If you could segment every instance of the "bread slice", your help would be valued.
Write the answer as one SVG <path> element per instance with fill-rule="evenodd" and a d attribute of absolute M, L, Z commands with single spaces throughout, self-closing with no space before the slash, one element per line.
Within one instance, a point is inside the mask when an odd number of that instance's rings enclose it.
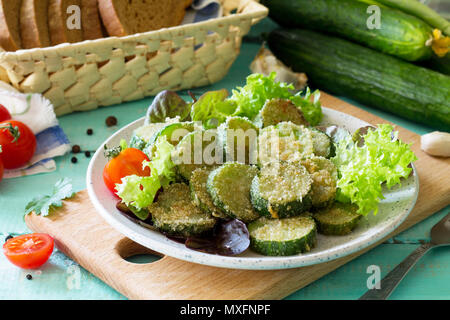
<path fill-rule="evenodd" d="M 50 40 L 48 26 L 48 0 L 22 0 L 22 3 L 20 13 L 20 28 L 22 44 L 22 47 L 26 49 L 30 48 L 45 47 L 50 46 Z"/>
<path fill-rule="evenodd" d="M 110 36 L 123 36 L 179 25 L 182 21 L 184 17 L 186 9 L 192 2 L 192 0 L 168 0 L 164 1 L 158 0 L 136 0 L 132 1 L 126 0 L 101 0 L 99 3 L 99 8 L 102 20 Z"/>
<path fill-rule="evenodd" d="M 21 40 L 19 28 L 19 17 L 21 4 L 21 0 L 0 0 L 0 45 L 4 50 L 9 51 L 15 51 L 21 48 Z"/>
<path fill-rule="evenodd" d="M 92 40 L 104 37 L 103 36 L 98 7 L 98 0 L 81 0 L 81 16 L 82 22 L 83 36 L 85 40 Z"/>
<path fill-rule="evenodd" d="M 56 45 L 62 43 L 67 43 L 65 42 L 73 43 L 83 41 L 83 36 L 82 29 L 69 29 L 67 26 L 68 19 L 72 17 L 73 13 L 68 14 L 67 10 L 69 6 L 74 5 L 81 9 L 81 0 L 49 0 L 48 15 L 50 37 L 52 45 Z"/>

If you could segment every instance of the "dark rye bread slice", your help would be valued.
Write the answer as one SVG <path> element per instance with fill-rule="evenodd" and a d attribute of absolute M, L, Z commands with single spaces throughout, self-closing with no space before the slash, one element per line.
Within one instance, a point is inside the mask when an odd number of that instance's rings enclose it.
<path fill-rule="evenodd" d="M 22 43 L 22 47 L 26 49 L 33 48 L 50 46 L 50 39 L 48 27 L 48 0 L 22 0 L 22 3 L 20 13 L 20 27 Z"/>
<path fill-rule="evenodd" d="M 73 13 L 68 14 L 67 10 L 69 6 L 74 5 L 81 9 L 81 0 L 49 0 L 48 15 L 50 37 L 52 45 L 55 45 L 68 42 L 69 43 L 73 43 L 83 41 L 83 34 L 81 28 L 69 29 L 67 25 L 68 19 L 73 17 Z"/>
<path fill-rule="evenodd" d="M 164 1 L 158 0 L 101 0 L 99 3 L 99 8 L 102 20 L 110 36 L 122 36 L 154 30 L 179 25 L 182 21 L 184 17 L 186 9 L 192 2 L 192 0 L 168 0 Z"/>
<path fill-rule="evenodd" d="M 0 0 L 0 45 L 4 50 L 9 51 L 15 51 L 21 48 L 21 40 L 19 28 L 19 16 L 20 12 L 21 0 Z"/>
<path fill-rule="evenodd" d="M 93 40 L 98 39 L 103 37 L 102 27 L 101 25 L 99 12 L 98 7 L 98 0 L 81 0 L 81 16 L 82 22 L 83 36 L 84 40 Z"/>

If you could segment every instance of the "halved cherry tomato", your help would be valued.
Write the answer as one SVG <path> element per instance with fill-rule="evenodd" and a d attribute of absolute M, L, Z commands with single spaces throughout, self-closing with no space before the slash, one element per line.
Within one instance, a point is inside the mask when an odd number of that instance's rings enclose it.
<path fill-rule="evenodd" d="M 4 167 L 7 169 L 13 169 L 18 168 L 26 164 L 31 159 L 35 152 L 36 148 L 36 137 L 28 126 L 21 122 L 12 120 L 0 122 L 0 145 L 2 145 L 2 153 L 0 153 L 0 158 L 2 159 Z"/>
<path fill-rule="evenodd" d="M 142 163 L 144 160 L 149 161 L 149 158 L 141 150 L 133 148 L 127 148 L 122 151 L 115 157 L 108 162 L 104 168 L 103 175 L 104 182 L 107 187 L 111 192 L 116 193 L 115 186 L 116 184 L 121 183 L 121 179 L 125 177 L 130 175 L 145 176 L 150 176 L 150 167 L 142 168 Z"/>
<path fill-rule="evenodd" d="M 12 119 L 12 118 L 9 112 L 4 106 L 0 104 L 0 122 L 1 122 Z"/>
<path fill-rule="evenodd" d="M 47 234 L 39 233 L 34 233 L 32 234 L 22 235 L 9 239 L 3 246 L 3 250 L 5 255 L 10 262 L 19 267 L 25 269 L 34 269 L 39 267 L 47 261 L 52 253 L 54 248 L 54 241 L 52 237 Z"/>

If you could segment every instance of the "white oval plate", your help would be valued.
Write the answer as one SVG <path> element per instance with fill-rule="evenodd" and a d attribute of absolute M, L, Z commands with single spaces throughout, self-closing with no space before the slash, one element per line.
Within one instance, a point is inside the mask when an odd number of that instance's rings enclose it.
<path fill-rule="evenodd" d="M 186 248 L 185 245 L 169 239 L 161 233 L 146 228 L 132 221 L 116 209 L 117 198 L 104 186 L 102 175 L 103 169 L 107 161 L 103 155 L 104 144 L 97 150 L 90 163 L 87 174 L 87 186 L 90 198 L 98 213 L 114 228 L 125 236 L 146 247 L 165 255 L 191 262 L 207 265 L 226 268 L 260 270 L 293 268 L 326 262 L 345 256 L 363 249 L 385 237 L 399 226 L 409 214 L 414 206 L 417 199 L 419 188 L 418 176 L 414 165 L 412 175 L 400 185 L 389 190 L 385 189 L 383 193 L 385 198 L 379 205 L 379 211 L 377 215 L 370 214 L 362 219 L 358 226 L 351 234 L 344 236 L 329 236 L 317 235 L 317 245 L 310 252 L 293 256 L 281 257 L 272 257 L 259 255 L 249 250 L 238 256 L 223 256 L 204 253 Z M 333 124 L 343 126 L 352 132 L 361 127 L 369 125 L 367 122 L 334 110 L 323 108 L 325 116 L 322 124 Z M 110 146 L 118 145 L 121 139 L 129 141 L 135 129 L 143 125 L 144 119 L 142 118 L 124 127 L 109 138 L 105 143 Z"/>

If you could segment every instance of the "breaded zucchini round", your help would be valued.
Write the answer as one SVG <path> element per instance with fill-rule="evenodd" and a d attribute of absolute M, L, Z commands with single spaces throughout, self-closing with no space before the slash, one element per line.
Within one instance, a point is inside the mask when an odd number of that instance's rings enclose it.
<path fill-rule="evenodd" d="M 223 213 L 223 211 L 214 204 L 211 195 L 207 191 L 207 186 L 206 186 L 209 174 L 212 172 L 215 167 L 206 167 L 202 168 L 199 168 L 193 171 L 191 176 L 190 183 L 191 197 L 194 203 L 204 211 L 212 215 L 212 216 L 225 219 L 229 217 Z"/>
<path fill-rule="evenodd" d="M 207 190 L 211 196 L 214 204 L 230 217 L 241 220 L 246 223 L 253 221 L 259 217 L 258 213 L 254 210 L 250 200 L 250 187 L 253 179 L 259 171 L 256 167 L 234 162 L 230 163 L 227 163 L 212 171 L 207 180 Z"/>
<path fill-rule="evenodd" d="M 216 223 L 216 219 L 209 214 L 204 212 L 192 202 L 188 185 L 181 183 L 175 183 L 167 187 L 158 197 L 157 201 L 149 206 L 149 210 L 152 216 L 152 220 L 155 227 L 171 235 L 192 236 L 200 235 L 213 229 Z"/>
<path fill-rule="evenodd" d="M 305 167 L 297 163 L 281 162 L 270 162 L 261 167 L 260 173 L 253 179 L 250 193 L 253 206 L 260 215 L 275 218 L 285 218 L 299 215 L 308 210 L 311 206 L 311 198 L 310 193 L 311 191 L 312 179 Z"/>
<path fill-rule="evenodd" d="M 323 157 L 311 157 L 301 161 L 300 164 L 304 166 L 312 177 L 312 190 L 311 195 L 312 201 L 312 205 L 319 208 L 324 207 L 330 204 L 335 200 L 338 176 L 336 166 L 329 160 Z"/>
<path fill-rule="evenodd" d="M 284 99 L 271 99 L 266 102 L 255 120 L 255 124 L 256 123 L 262 128 L 277 124 L 281 122 L 285 122 L 289 121 L 295 124 L 300 125 L 309 126 L 308 122 L 305 119 L 301 110 L 293 104 L 290 100 Z"/>
<path fill-rule="evenodd" d="M 263 217 L 249 224 L 248 228 L 250 236 L 250 246 L 252 250 L 261 254 L 269 256 L 288 256 L 310 251 L 315 244 L 316 240 L 316 225 L 314 221 L 310 216 L 300 216 L 282 219 L 271 219 Z"/>
<path fill-rule="evenodd" d="M 335 202 L 332 207 L 325 208 L 317 212 L 315 212 L 313 216 L 317 223 L 318 229 L 319 232 L 326 235 L 345 235 L 350 233 L 354 230 L 361 218 L 361 215 L 357 213 L 358 207 L 355 205 L 350 204 L 346 204 Z"/>

